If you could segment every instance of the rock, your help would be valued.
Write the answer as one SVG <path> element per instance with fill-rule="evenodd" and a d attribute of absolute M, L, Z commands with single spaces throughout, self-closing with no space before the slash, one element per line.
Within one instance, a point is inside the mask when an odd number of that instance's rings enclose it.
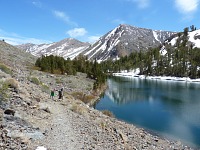
<path fill-rule="evenodd" d="M 124 143 L 126 143 L 128 141 L 128 137 L 125 135 L 120 131 L 118 131 L 118 132 Z"/>
<path fill-rule="evenodd" d="M 48 149 L 43 146 L 39 146 L 35 149 L 38 150 L 46 150 Z"/>
<path fill-rule="evenodd" d="M 0 123 L 3 119 L 3 111 L 4 110 L 0 109 Z"/>
<path fill-rule="evenodd" d="M 4 113 L 5 114 L 14 116 L 15 112 L 15 110 L 9 108 L 5 110 Z"/>
<path fill-rule="evenodd" d="M 49 108 L 48 107 L 40 109 L 48 113 L 51 113 Z"/>

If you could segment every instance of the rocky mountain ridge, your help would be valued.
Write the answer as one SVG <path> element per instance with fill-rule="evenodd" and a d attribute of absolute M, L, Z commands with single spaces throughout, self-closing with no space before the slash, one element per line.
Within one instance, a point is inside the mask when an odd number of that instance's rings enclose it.
<path fill-rule="evenodd" d="M 69 38 L 67 39 L 61 40 L 61 41 L 48 44 L 40 44 L 40 45 L 28 43 L 27 44 L 17 45 L 16 47 L 24 50 L 27 52 L 28 52 L 35 56 L 39 57 L 43 55 L 45 56 L 48 55 L 55 55 L 64 57 L 66 59 L 68 58 L 73 59 L 85 50 L 89 45 L 89 43 L 87 43 L 81 42 L 75 39 Z"/>
<path fill-rule="evenodd" d="M 66 59 L 68 58 L 72 59 L 81 54 L 85 55 L 91 60 L 96 59 L 100 61 L 106 60 L 110 58 L 113 59 L 117 59 L 122 56 L 128 55 L 134 51 L 138 51 L 141 49 L 146 50 L 152 47 L 156 47 L 163 43 L 167 38 L 176 33 L 176 32 L 154 30 L 130 26 L 131 25 L 122 24 L 107 33 L 101 37 L 98 41 L 93 44 L 85 43 L 69 38 L 70 39 L 65 39 L 61 41 L 49 44 L 44 44 L 38 45 L 30 44 L 18 45 L 17 47 L 29 52 L 35 56 L 48 55 L 52 54 L 61 56 Z"/>
<path fill-rule="evenodd" d="M 89 59 L 96 59 L 100 61 L 102 61 L 106 60 L 110 58 L 113 59 L 117 59 L 122 56 L 129 55 L 132 51 L 147 50 L 148 48 L 152 48 L 157 47 L 161 44 L 168 38 L 177 32 L 163 31 L 154 30 L 136 27 L 128 25 L 122 24 L 106 34 L 100 38 L 97 42 L 92 45 L 85 51 L 84 55 L 88 56 Z"/>

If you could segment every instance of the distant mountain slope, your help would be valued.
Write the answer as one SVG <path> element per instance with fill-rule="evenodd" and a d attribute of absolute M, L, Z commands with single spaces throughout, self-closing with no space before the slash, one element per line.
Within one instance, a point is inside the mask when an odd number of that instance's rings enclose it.
<path fill-rule="evenodd" d="M 0 62 L 5 64 L 13 68 L 19 68 L 17 69 L 23 68 L 28 65 L 33 65 L 35 63 L 36 59 L 36 57 L 35 57 L 29 53 L 28 53 L 13 46 L 5 42 L 1 41 L 0 42 Z"/>
<path fill-rule="evenodd" d="M 65 39 L 61 41 L 49 44 L 43 44 L 39 45 L 29 44 L 18 45 L 17 47 L 24 50 L 29 52 L 36 56 L 46 55 L 50 55 L 50 54 L 62 56 L 66 59 L 68 58 L 73 59 L 80 54 L 87 56 L 91 60 L 97 59 L 98 61 L 102 61 L 106 60 L 110 58 L 113 59 L 117 59 L 122 56 L 129 55 L 132 51 L 146 50 L 151 47 L 156 47 L 163 43 L 168 38 L 175 34 L 175 32 L 161 31 L 135 27 L 128 25 L 120 25 L 100 38 L 98 41 L 91 45 L 88 43 L 84 43 L 74 39 L 68 38 L 70 39 Z"/>
<path fill-rule="evenodd" d="M 160 45 L 162 43 L 168 38 L 174 34 L 175 34 L 175 32 L 163 31 L 159 31 L 148 29 L 135 27 L 128 25 L 120 25 L 113 30 L 109 32 L 103 36 L 95 43 L 89 47 L 84 51 L 84 55 L 88 56 L 89 59 L 105 60 L 109 58 L 116 59 L 119 57 L 127 55 L 134 51 L 139 51 L 140 49 L 145 50 L 146 50 L 151 47 L 156 47 Z"/>
<path fill-rule="evenodd" d="M 194 48 L 195 47 L 200 48 L 200 29 L 190 32 L 188 32 L 188 43 L 186 44 L 192 44 Z M 176 46 L 177 42 L 178 37 L 179 38 L 178 34 L 177 34 L 172 37 L 166 40 L 166 42 L 172 45 L 172 46 Z M 181 35 L 180 38 L 181 40 L 181 37 L 184 35 Z"/>
<path fill-rule="evenodd" d="M 18 45 L 17 47 L 26 51 L 29 52 L 35 56 L 41 57 L 39 56 L 44 55 L 56 55 L 64 57 L 66 59 L 68 58 L 73 59 L 82 52 L 89 46 L 89 43 L 84 43 L 77 40 L 76 39 L 68 38 L 69 39 L 65 39 L 58 42 L 56 42 L 49 44 L 42 44 L 38 45 L 29 43 L 28 44 Z"/>

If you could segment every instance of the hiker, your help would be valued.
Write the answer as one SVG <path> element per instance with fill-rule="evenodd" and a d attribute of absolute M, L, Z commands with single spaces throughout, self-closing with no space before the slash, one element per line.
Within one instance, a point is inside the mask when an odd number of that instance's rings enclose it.
<path fill-rule="evenodd" d="M 58 93 L 59 98 L 57 99 L 62 99 L 63 101 L 63 88 L 61 88 L 58 92 Z"/>
<path fill-rule="evenodd" d="M 50 96 L 52 100 L 53 99 L 54 99 L 55 94 L 55 90 L 51 90 Z"/>
<path fill-rule="evenodd" d="M 61 89 L 61 97 L 63 101 L 64 92 L 62 87 Z"/>

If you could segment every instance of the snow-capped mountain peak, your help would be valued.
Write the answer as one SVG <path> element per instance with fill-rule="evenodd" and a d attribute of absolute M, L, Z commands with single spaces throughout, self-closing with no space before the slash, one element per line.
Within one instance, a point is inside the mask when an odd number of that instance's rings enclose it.
<path fill-rule="evenodd" d="M 168 38 L 172 35 L 176 33 L 174 32 L 160 31 L 136 27 L 124 24 L 120 25 L 103 36 L 95 43 L 92 45 L 87 49 L 86 50 L 84 54 L 88 56 L 89 59 L 98 59 L 96 60 L 102 61 L 106 60 L 110 58 L 112 59 L 116 59 L 122 56 L 129 55 L 132 51 L 146 50 L 151 47 L 156 47 L 160 45 L 162 43 Z"/>
<path fill-rule="evenodd" d="M 28 52 L 32 53 L 34 56 L 38 56 L 39 57 L 43 55 L 56 55 L 64 57 L 66 59 L 68 58 L 73 59 L 78 55 L 83 52 L 87 47 L 88 49 L 89 43 L 84 43 L 77 40 L 70 38 L 66 38 L 68 39 L 61 40 L 61 41 L 48 44 L 43 44 L 37 45 L 28 43 L 28 44 L 19 45 L 16 47 L 23 49 Z"/>
<path fill-rule="evenodd" d="M 168 38 L 177 33 L 173 32 L 163 31 L 141 28 L 124 24 L 121 24 L 101 37 L 98 41 L 91 45 L 88 43 L 84 43 L 77 40 L 71 38 L 65 39 L 61 41 L 48 44 L 42 44 L 38 45 L 30 44 L 26 44 L 17 46 L 17 47 L 25 50 L 31 53 L 36 56 L 47 55 L 52 55 L 50 54 L 61 56 L 66 59 L 68 58 L 73 59 L 80 54 L 86 55 L 88 59 L 92 60 L 96 59 L 99 62 L 109 59 L 115 60 L 121 58 L 119 57 L 128 55 L 134 51 L 147 50 L 150 48 L 156 47 L 160 45 Z"/>

